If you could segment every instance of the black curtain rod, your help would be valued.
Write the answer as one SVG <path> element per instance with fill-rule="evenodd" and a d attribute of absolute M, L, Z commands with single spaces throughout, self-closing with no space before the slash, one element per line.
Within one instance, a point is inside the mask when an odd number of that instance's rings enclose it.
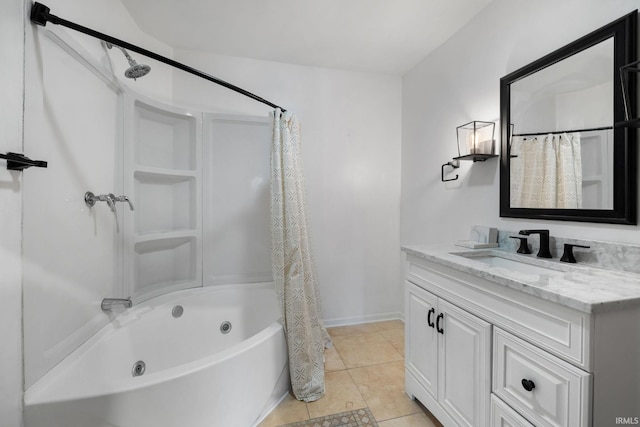
<path fill-rule="evenodd" d="M 285 112 L 285 109 L 239 87 L 224 81 L 198 70 L 153 52 L 132 44 L 58 17 L 49 13 L 50 8 L 40 3 L 35 2 L 32 7 L 30 17 L 31 22 L 44 27 L 48 21 L 57 25 L 61 25 L 112 44 L 135 52 L 174 67 L 192 74 L 222 86 L 274 108 L 278 108 Z"/>
<path fill-rule="evenodd" d="M 613 126 L 607 126 L 609 127 L 604 127 L 590 128 L 570 130 L 556 131 L 543 132 L 533 133 L 527 133 L 513 134 L 510 136 L 536 136 L 552 134 L 570 133 L 577 132 L 586 132 L 593 131 L 608 130 L 613 129 Z"/>

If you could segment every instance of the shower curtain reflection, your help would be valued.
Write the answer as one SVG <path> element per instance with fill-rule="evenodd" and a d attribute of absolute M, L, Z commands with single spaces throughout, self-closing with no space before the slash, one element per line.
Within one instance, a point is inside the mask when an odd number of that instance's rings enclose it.
<path fill-rule="evenodd" d="M 515 208 L 545 208 L 578 209 L 582 208 L 582 161 L 581 156 L 580 133 L 563 133 L 561 134 L 550 134 L 543 136 L 529 137 L 513 136 L 511 146 L 510 185 L 510 207 Z"/>

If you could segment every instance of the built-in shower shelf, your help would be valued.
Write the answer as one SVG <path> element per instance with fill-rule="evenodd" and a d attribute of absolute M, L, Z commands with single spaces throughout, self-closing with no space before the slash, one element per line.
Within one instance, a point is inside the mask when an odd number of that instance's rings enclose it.
<path fill-rule="evenodd" d="M 197 237 L 198 233 L 196 230 L 168 230 L 164 231 L 159 231 L 140 234 L 136 234 L 134 238 L 135 244 L 140 243 L 153 241 L 170 239 L 189 238 L 193 238 Z"/>
<path fill-rule="evenodd" d="M 128 276 L 125 286 L 129 294 L 136 298 L 149 297 L 173 290 L 201 285 L 202 279 L 202 216 L 201 212 L 202 198 L 202 117 L 184 109 L 163 104 L 131 94 L 127 102 L 128 120 L 125 129 L 125 193 L 133 196 L 135 210 L 127 217 L 128 249 L 130 256 L 126 257 Z"/>
<path fill-rule="evenodd" d="M 193 177 L 199 176 L 197 171 L 177 169 L 168 169 L 164 168 L 152 167 L 141 165 L 135 165 L 135 173 L 159 176 Z"/>
<path fill-rule="evenodd" d="M 139 293 L 144 293 L 164 287 L 190 283 L 200 280 L 197 252 L 199 252 L 197 236 L 178 236 L 174 236 L 135 242 L 134 247 L 134 276 L 136 280 L 136 288 Z"/>
<path fill-rule="evenodd" d="M 161 174 L 153 172 L 135 171 L 134 176 L 134 186 L 137 207 L 136 212 L 135 232 L 141 234 L 158 231 L 173 230 L 195 229 L 198 224 L 198 216 L 197 212 L 199 204 L 197 179 L 194 175 L 172 174 Z"/>
<path fill-rule="evenodd" d="M 187 111 L 170 106 L 159 106 L 151 101 L 147 102 L 139 100 L 135 100 L 132 107 L 134 119 L 134 136 L 136 140 L 134 155 L 135 163 L 152 167 L 171 169 L 191 170 L 196 171 L 198 162 L 198 124 L 199 120 Z"/>

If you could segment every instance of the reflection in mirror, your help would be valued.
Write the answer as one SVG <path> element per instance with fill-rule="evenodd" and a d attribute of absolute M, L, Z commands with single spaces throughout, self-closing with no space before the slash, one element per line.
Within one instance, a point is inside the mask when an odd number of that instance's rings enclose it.
<path fill-rule="evenodd" d="M 511 122 L 516 134 L 546 132 L 558 132 L 576 129 L 604 127 L 611 127 L 613 123 L 613 79 L 616 75 L 613 71 L 614 67 L 613 56 L 613 37 L 606 40 L 512 83 L 510 89 Z"/>
<path fill-rule="evenodd" d="M 613 209 L 613 131 L 609 129 L 592 131 L 553 133 L 537 136 L 513 136 L 511 143 L 510 180 L 510 206 L 516 208 L 592 209 Z"/>
<path fill-rule="evenodd" d="M 609 38 L 562 61 L 556 63 L 512 84 L 510 105 L 512 129 L 510 171 L 511 177 L 510 206 L 517 208 L 604 209 L 613 209 L 613 183 L 612 179 L 613 155 L 613 38 Z"/>
<path fill-rule="evenodd" d="M 516 71 L 501 79 L 501 136 L 502 140 L 500 216 L 512 217 L 636 224 L 636 129 L 615 127 L 615 123 L 624 120 L 624 106 L 618 69 L 636 58 L 637 10 Z"/>
<path fill-rule="evenodd" d="M 529 137 L 512 137 L 510 171 L 511 178 L 510 206 L 517 208 L 589 209 L 611 209 L 613 204 L 612 191 L 612 154 L 613 148 L 606 131 L 600 131 L 591 136 L 584 136 L 579 132 L 557 134 Z"/>

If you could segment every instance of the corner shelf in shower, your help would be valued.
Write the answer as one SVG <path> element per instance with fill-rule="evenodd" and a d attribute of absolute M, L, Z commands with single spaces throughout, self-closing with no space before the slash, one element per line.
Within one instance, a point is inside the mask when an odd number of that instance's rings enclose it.
<path fill-rule="evenodd" d="M 161 230 L 152 232 L 144 233 L 137 233 L 134 238 L 134 242 L 135 244 L 161 240 L 166 240 L 184 238 L 198 238 L 197 231 L 195 230 L 183 229 L 185 230 Z"/>
<path fill-rule="evenodd" d="M 134 193 L 136 197 L 138 208 L 135 215 L 135 225 L 134 232 L 139 233 L 147 233 L 155 231 L 178 230 L 186 229 L 195 230 L 197 227 L 198 213 L 195 208 L 199 205 L 197 186 L 198 188 L 198 180 L 196 175 L 174 174 L 164 174 L 135 171 L 134 176 Z"/>
<path fill-rule="evenodd" d="M 194 115 L 190 111 L 166 105 L 128 93 L 125 100 L 125 133 L 124 151 L 125 165 L 125 191 L 132 195 L 136 208 L 126 219 L 125 284 L 125 289 L 139 301 L 175 290 L 202 286 L 202 232 L 201 197 L 202 175 L 201 156 L 202 122 L 201 115 Z"/>
<path fill-rule="evenodd" d="M 141 165 L 136 165 L 135 173 L 152 175 L 165 176 L 191 177 L 197 177 L 200 173 L 197 171 L 185 169 L 186 170 L 176 169 L 172 169 L 153 167 Z"/>
<path fill-rule="evenodd" d="M 154 290 L 160 290 L 166 286 L 187 285 L 191 284 L 196 280 L 198 275 L 196 262 L 197 242 L 197 236 L 183 236 L 155 239 L 150 239 L 145 241 L 137 242 L 134 246 L 135 277 L 136 289 L 139 294 L 147 294 Z"/>

